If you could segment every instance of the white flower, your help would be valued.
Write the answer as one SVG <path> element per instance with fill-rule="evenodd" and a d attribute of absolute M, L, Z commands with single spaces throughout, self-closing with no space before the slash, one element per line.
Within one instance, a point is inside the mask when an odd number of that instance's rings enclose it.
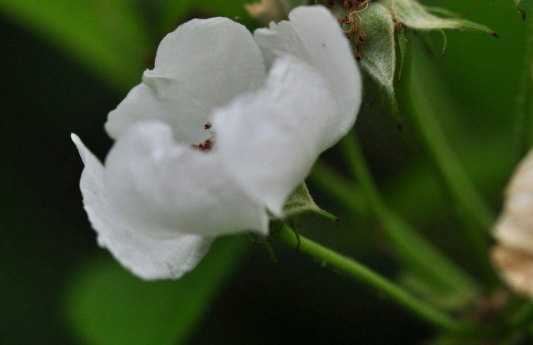
<path fill-rule="evenodd" d="M 353 126 L 361 100 L 361 78 L 348 44 L 332 14 L 323 7 L 299 7 L 290 14 L 290 21 L 255 32 L 255 40 L 244 26 L 227 19 L 192 20 L 165 37 L 159 46 L 154 70 L 144 72 L 143 80 L 109 116 L 106 129 L 116 141 L 103 166 L 74 134 L 73 139 L 79 150 L 85 165 L 81 180 L 84 205 L 101 246 L 108 248 L 117 259 L 135 274 L 145 279 L 178 278 L 195 267 L 207 251 L 213 238 L 219 235 L 251 231 L 268 234 L 268 211 L 282 217 L 284 203 L 294 188 L 305 179 L 320 153 L 338 141 Z"/>
<path fill-rule="evenodd" d="M 493 249 L 492 256 L 494 263 L 498 268 L 503 278 L 516 293 L 533 298 L 533 150 L 521 162 L 513 176 L 507 188 L 504 209 L 494 229 L 494 235 L 498 242 Z"/>

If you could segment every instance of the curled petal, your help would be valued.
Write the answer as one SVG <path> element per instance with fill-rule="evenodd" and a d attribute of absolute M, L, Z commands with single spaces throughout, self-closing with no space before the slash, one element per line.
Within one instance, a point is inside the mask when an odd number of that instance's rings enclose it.
<path fill-rule="evenodd" d="M 175 142 L 171 128 L 162 122 L 144 122 L 133 126 L 121 136 L 107 157 L 104 181 L 108 197 L 114 208 L 125 218 L 134 220 L 147 235 L 156 238 L 171 238 L 177 233 L 195 234 L 205 236 L 212 236 L 249 231 L 253 230 L 264 234 L 268 233 L 268 217 L 263 206 L 249 198 L 242 189 L 227 172 L 219 154 L 215 152 L 204 153 Z"/>
<path fill-rule="evenodd" d="M 217 150 L 223 158 L 226 169 L 232 173 L 240 184 L 257 200 L 264 204 L 277 215 L 281 217 L 285 201 L 294 188 L 304 180 L 320 153 L 328 147 L 331 138 L 336 132 L 337 106 L 327 83 L 320 73 L 306 63 L 293 57 L 288 56 L 276 61 L 271 69 L 264 88 L 256 92 L 244 95 L 216 113 L 213 118 L 216 134 Z"/>
<path fill-rule="evenodd" d="M 136 223 L 124 218 L 114 209 L 109 201 L 104 185 L 104 168 L 95 156 L 88 150 L 77 136 L 72 135 L 72 139 L 77 146 L 85 166 L 82 175 L 80 185 L 83 196 L 84 206 L 93 228 L 97 233 L 100 246 L 107 248 L 122 265 L 136 275 L 147 280 L 171 278 L 177 279 L 194 268 L 209 250 L 212 240 L 195 235 L 176 234 L 171 238 L 161 240 L 152 238 L 142 234 Z"/>
<path fill-rule="evenodd" d="M 118 108 L 110 113 L 106 128 L 111 137 L 117 139 L 128 127 L 137 122 L 149 120 L 158 120 L 169 124 L 173 129 L 177 140 L 184 143 L 195 144 L 204 141 L 210 134 L 202 128 L 209 119 L 209 115 L 215 108 L 225 105 L 241 93 L 259 88 L 262 84 L 266 75 L 263 57 L 250 32 L 242 25 L 225 18 L 214 18 L 205 20 L 192 20 L 182 25 L 164 38 L 158 49 L 154 69 L 144 73 L 143 82 L 132 90 Z"/>
<path fill-rule="evenodd" d="M 335 135 L 331 137 L 330 146 L 334 144 L 352 128 L 362 100 L 362 85 L 360 72 L 356 64 L 348 41 L 342 32 L 336 19 L 331 12 L 322 6 L 298 7 L 289 14 L 290 22 L 285 21 L 278 24 L 272 23 L 269 29 L 260 29 L 255 32 L 254 37 L 256 41 L 262 49 L 267 65 L 271 65 L 275 58 L 289 54 L 300 58 L 316 68 L 323 74 L 327 81 L 339 108 L 339 112 L 335 120 L 337 127 Z"/>

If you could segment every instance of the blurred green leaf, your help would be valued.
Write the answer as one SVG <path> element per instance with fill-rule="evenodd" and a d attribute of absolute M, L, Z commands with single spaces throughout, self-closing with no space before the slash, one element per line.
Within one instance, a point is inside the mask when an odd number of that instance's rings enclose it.
<path fill-rule="evenodd" d="M 467 290 L 469 289 L 454 291 L 453 292 L 447 291 L 443 292 L 438 290 L 433 286 L 427 283 L 427 281 L 420 278 L 419 276 L 408 271 L 404 271 L 397 278 L 400 284 L 404 286 L 417 295 L 428 301 L 438 308 L 449 311 L 461 311 L 466 309 L 466 307 L 472 305 L 477 297 L 475 290 Z"/>
<path fill-rule="evenodd" d="M 61 48 L 69 55 L 80 61 L 106 82 L 121 90 L 126 90 L 140 80 L 140 73 L 144 67 L 143 58 L 148 44 L 145 26 L 139 14 L 136 0 L 79 0 L 75 1 L 67 0 L 0 0 L 0 13 L 8 19 L 16 22 L 32 30 Z"/>
<path fill-rule="evenodd" d="M 67 296 L 66 305 L 69 319 L 76 334 L 87 344 L 134 344 L 139 345 L 148 344 L 167 345 L 183 343 L 195 329 L 217 292 L 230 277 L 236 265 L 246 252 L 245 242 L 241 236 L 217 239 L 209 253 L 195 270 L 176 281 L 145 282 L 133 276 L 112 260 L 99 258 L 90 265 L 83 265 L 83 270 L 76 275 Z"/>

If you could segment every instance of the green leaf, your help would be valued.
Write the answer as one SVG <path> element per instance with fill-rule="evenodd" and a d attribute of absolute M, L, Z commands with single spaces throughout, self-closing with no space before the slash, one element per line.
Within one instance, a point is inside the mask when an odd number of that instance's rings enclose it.
<path fill-rule="evenodd" d="M 395 17 L 398 20 L 404 25 L 410 28 L 423 31 L 430 30 L 448 29 L 463 30 L 470 30 L 492 34 L 496 34 L 490 29 L 483 25 L 459 18 L 441 18 L 434 15 L 427 11 L 421 4 L 414 0 L 380 0 L 380 3 L 387 7 Z"/>
<path fill-rule="evenodd" d="M 67 295 L 66 305 L 68 315 L 74 331 L 84 343 L 101 345 L 124 344 L 147 345 L 151 344 L 168 345 L 184 343 L 198 325 L 217 292 L 231 276 L 237 264 L 246 252 L 242 237 L 229 237 L 217 240 L 206 257 L 195 270 L 176 281 L 145 282 L 133 276 L 110 258 L 100 258 L 83 267 L 75 277 Z"/>
<path fill-rule="evenodd" d="M 362 27 L 366 35 L 366 41 L 362 53 L 361 68 L 375 80 L 386 94 L 390 102 L 392 111 L 400 127 L 399 112 L 394 89 L 394 80 L 396 65 L 395 36 L 395 29 L 392 14 L 383 6 L 378 3 L 370 3 L 367 9 L 359 14 L 362 22 Z"/>
<path fill-rule="evenodd" d="M 120 90 L 126 90 L 140 80 L 140 74 L 144 68 L 143 57 L 147 44 L 145 28 L 136 9 L 132 0 L 49 0 L 45 1 L 37 0 L 0 0 L 0 12 L 8 19 L 16 22 L 32 30 L 61 48 L 67 53 L 89 68 L 102 79 Z"/>
<path fill-rule="evenodd" d="M 309 192 L 307 186 L 304 182 L 296 188 L 287 201 L 285 208 L 285 218 L 291 218 L 304 213 L 313 213 L 324 217 L 338 223 L 339 219 L 326 211 L 317 206 Z"/>

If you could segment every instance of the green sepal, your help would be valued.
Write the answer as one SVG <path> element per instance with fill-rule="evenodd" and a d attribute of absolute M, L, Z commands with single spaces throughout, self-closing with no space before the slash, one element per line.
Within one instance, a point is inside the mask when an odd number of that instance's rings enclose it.
<path fill-rule="evenodd" d="M 305 182 L 302 182 L 294 191 L 288 199 L 284 209 L 284 219 L 293 218 L 299 215 L 306 213 L 310 213 L 318 215 L 328 219 L 336 223 L 337 224 L 339 222 L 339 218 L 320 208 L 314 201 L 309 191 Z M 272 220 L 276 220 L 281 219 L 278 217 L 271 217 Z"/>
<path fill-rule="evenodd" d="M 366 40 L 362 54 L 363 58 L 361 61 L 361 68 L 375 80 L 386 92 L 390 99 L 394 98 L 394 88 L 393 84 L 396 60 L 394 30 L 394 24 L 392 15 L 386 8 L 378 3 L 370 3 L 368 9 L 359 14 L 366 36 Z"/>
<path fill-rule="evenodd" d="M 370 3 L 367 9 L 359 14 L 366 37 L 366 41 L 362 53 L 361 68 L 375 80 L 382 91 L 388 98 L 392 113 L 397 123 L 398 128 L 401 129 L 401 125 L 400 114 L 394 90 L 394 81 L 396 65 L 395 36 L 395 29 L 393 16 L 389 10 L 378 3 Z M 384 107 L 387 102 L 382 102 Z"/>
<path fill-rule="evenodd" d="M 413 29 L 423 31 L 449 29 L 456 30 L 468 30 L 491 34 L 492 36 L 498 36 L 494 31 L 483 25 L 460 18 L 441 18 L 432 14 L 423 6 L 415 0 L 380 0 L 379 3 L 386 7 L 392 14 L 396 20 L 400 21 L 403 25 Z M 436 12 L 434 8 L 432 12 Z"/>
<path fill-rule="evenodd" d="M 439 30 L 441 33 L 442 34 L 444 43 L 443 42 L 442 56 L 445 56 L 446 55 L 447 39 L 446 32 L 445 34 L 444 30 Z"/>
<path fill-rule="evenodd" d="M 424 9 L 429 12 L 435 14 L 447 17 L 454 18 L 461 18 L 466 16 L 466 14 L 464 13 L 458 13 L 442 8 L 438 7 L 424 6 Z"/>
<path fill-rule="evenodd" d="M 406 38 L 404 30 L 400 30 L 399 32 L 398 30 L 396 37 L 397 37 L 400 54 L 400 64 L 398 78 L 398 82 L 401 82 L 402 78 L 402 76 L 405 65 L 407 53 L 407 43 L 410 41 Z"/>
<path fill-rule="evenodd" d="M 252 233 L 247 233 L 246 232 L 245 237 L 248 241 L 249 242 L 254 245 L 260 245 L 265 248 L 270 259 L 272 263 L 273 263 L 277 264 L 278 262 L 273 248 L 269 241 L 269 237 L 265 237 Z"/>
<path fill-rule="evenodd" d="M 273 248 L 269 241 L 266 238 L 260 237 L 259 238 L 262 245 L 266 250 L 272 263 L 278 264 L 278 261 Z"/>

